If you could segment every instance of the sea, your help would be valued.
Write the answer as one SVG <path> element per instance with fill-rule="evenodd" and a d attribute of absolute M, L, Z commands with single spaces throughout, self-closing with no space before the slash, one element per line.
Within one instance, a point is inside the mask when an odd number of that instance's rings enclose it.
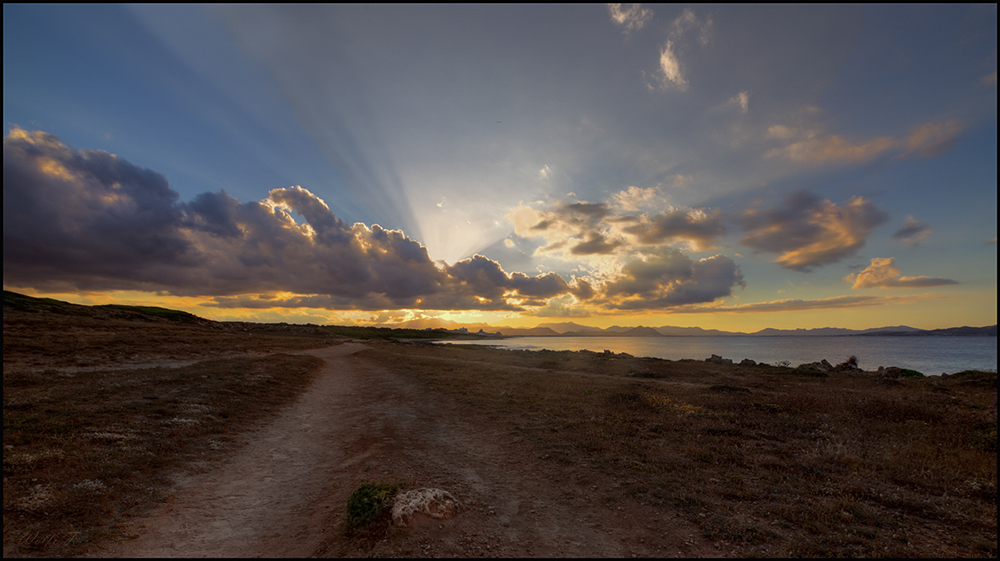
<path fill-rule="evenodd" d="M 880 366 L 912 369 L 927 375 L 949 374 L 971 369 L 997 371 L 997 337 L 983 336 L 777 336 L 770 337 L 706 336 L 702 337 L 514 337 L 502 339 L 467 340 L 442 343 L 487 345 L 510 349 L 571 351 L 588 350 L 598 352 L 606 350 L 641 357 L 653 357 L 672 360 L 689 359 L 703 360 L 714 354 L 739 362 L 745 358 L 774 365 L 787 360 L 792 367 L 825 359 L 835 365 L 844 362 L 850 356 L 856 356 L 862 369 L 875 370 Z"/>

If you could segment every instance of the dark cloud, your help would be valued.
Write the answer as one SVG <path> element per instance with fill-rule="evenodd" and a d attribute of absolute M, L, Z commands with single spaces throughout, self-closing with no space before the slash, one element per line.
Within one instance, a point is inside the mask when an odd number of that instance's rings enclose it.
<path fill-rule="evenodd" d="M 643 244 L 660 244 L 676 238 L 682 238 L 694 241 L 702 248 L 710 247 L 722 236 L 726 233 L 722 215 L 717 209 L 709 213 L 695 211 L 687 212 L 680 209 L 661 213 L 652 217 L 646 222 L 627 228 L 626 232 L 636 235 Z"/>
<path fill-rule="evenodd" d="M 575 245 L 571 248 L 570 252 L 575 255 L 610 254 L 618 247 L 622 245 L 621 241 L 609 241 L 602 234 L 591 233 L 588 240 Z"/>
<path fill-rule="evenodd" d="M 559 202 L 554 209 L 535 213 L 535 221 L 523 223 L 518 233 L 523 236 L 537 236 L 545 238 L 549 242 L 537 250 L 541 253 L 564 251 L 573 256 L 610 254 L 626 243 L 621 234 L 611 234 L 608 224 L 622 222 L 622 217 L 612 215 L 610 207 L 605 203 L 568 203 Z M 635 217 L 628 217 L 625 221 L 634 221 Z"/>
<path fill-rule="evenodd" d="M 893 238 L 914 246 L 918 245 L 925 237 L 932 232 L 928 224 L 918 221 L 911 216 L 908 216 L 906 222 L 903 227 L 893 234 Z"/>
<path fill-rule="evenodd" d="M 625 252 L 639 245 L 659 245 L 680 240 L 688 240 L 701 250 L 710 249 L 726 231 L 723 214 L 717 209 L 708 211 L 701 209 L 674 209 L 648 217 L 644 215 L 619 214 L 606 203 L 576 203 L 570 204 L 559 202 L 553 209 L 535 212 L 535 221 L 516 226 L 516 231 L 523 236 L 541 236 L 549 242 L 539 249 L 540 253 L 564 252 L 569 256 L 604 255 Z"/>
<path fill-rule="evenodd" d="M 596 292 L 590 283 L 582 279 L 574 277 L 574 283 L 571 292 L 578 300 L 583 301 L 589 300 L 595 296 Z"/>
<path fill-rule="evenodd" d="M 43 278 L 59 284 L 69 283 L 86 290 L 101 287 L 124 289 L 152 286 L 162 281 L 182 283 L 186 275 L 183 270 L 203 263 L 180 228 L 184 214 L 176 204 L 178 197 L 161 174 L 135 165 L 102 151 L 72 150 L 51 135 L 42 132 L 30 133 L 15 128 L 3 141 L 4 212 L 4 281 L 24 281 L 28 284 Z M 72 279 L 65 277 L 68 270 L 73 272 Z"/>
<path fill-rule="evenodd" d="M 608 215 L 609 210 L 606 203 L 585 203 L 576 203 L 565 205 L 563 208 L 568 212 L 572 214 L 577 215 L 591 219 L 600 219 Z"/>
<path fill-rule="evenodd" d="M 557 273 L 547 273 L 532 277 L 519 272 L 509 274 L 504 271 L 497 262 L 480 255 L 479 254 L 446 267 L 449 281 L 447 291 L 443 291 L 436 297 L 445 300 L 450 298 L 458 301 L 437 306 L 441 309 L 459 309 L 461 301 L 485 299 L 480 309 L 521 309 L 520 307 L 506 304 L 505 298 L 528 299 L 519 306 L 530 306 L 543 305 L 546 299 L 569 293 L 586 293 L 589 287 L 585 282 L 575 279 L 575 286 L 568 285 Z"/>
<path fill-rule="evenodd" d="M 615 309 L 659 309 L 713 301 L 718 298 L 731 295 L 733 286 L 746 286 L 737 264 L 727 257 L 718 255 L 695 261 L 678 250 L 666 249 L 656 256 L 647 260 L 637 260 L 625 266 L 619 279 L 605 285 L 600 301 L 608 307 Z"/>
<path fill-rule="evenodd" d="M 575 229 L 585 231 L 597 227 L 603 218 L 609 214 L 609 208 L 606 203 L 574 203 L 570 204 L 560 203 L 556 209 L 543 213 L 540 221 L 529 228 L 534 231 L 545 231 L 557 227 Z"/>
<path fill-rule="evenodd" d="M 196 296 L 214 296 L 218 307 L 308 307 L 376 310 L 400 308 L 518 310 L 524 305 L 539 305 L 547 298 L 590 289 L 582 280 L 571 286 L 554 273 L 530 277 L 521 273 L 506 274 L 496 262 L 478 255 L 450 266 L 433 262 L 422 245 L 393 229 L 346 223 L 335 216 L 323 200 L 299 186 L 273 190 L 260 202 L 241 203 L 224 192 L 199 194 L 191 202 L 180 202 L 164 176 L 102 151 L 74 150 L 47 133 L 14 129 L 4 140 L 4 284 L 54 290 L 96 290 L 133 289 Z M 582 207 L 572 211 L 586 216 L 599 214 L 596 208 Z M 283 292 L 306 296 L 279 298 L 273 294 Z M 508 304 L 507 298 L 522 299 L 522 305 Z"/>
<path fill-rule="evenodd" d="M 851 255 L 862 247 L 871 231 L 888 220 L 888 215 L 863 198 L 855 197 L 840 206 L 806 191 L 799 191 L 788 196 L 783 205 L 773 209 L 763 211 L 753 210 L 745 211 L 741 218 L 742 225 L 748 233 L 741 241 L 746 245 L 759 251 L 781 253 L 775 262 L 786 268 L 799 271 L 808 272 L 815 267 L 836 262 Z"/>

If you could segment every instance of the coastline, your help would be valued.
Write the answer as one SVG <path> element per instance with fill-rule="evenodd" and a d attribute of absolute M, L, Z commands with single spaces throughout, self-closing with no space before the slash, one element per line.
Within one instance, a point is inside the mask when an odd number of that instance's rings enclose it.
<path fill-rule="evenodd" d="M 996 370 L 997 358 L 996 337 L 893 337 L 809 336 L 801 337 L 785 336 L 760 338 L 707 336 L 697 337 L 543 337 L 519 336 L 498 339 L 459 340 L 441 341 L 445 344 L 468 344 L 532 350 L 581 351 L 601 352 L 605 350 L 637 356 L 674 360 L 703 360 L 715 354 L 739 362 L 744 359 L 776 365 L 785 361 L 794 366 L 826 360 L 832 364 L 840 363 L 850 356 L 857 356 L 863 370 L 876 371 L 879 366 L 888 367 L 894 366 L 917 371 L 927 375 L 949 374 L 971 369 Z"/>

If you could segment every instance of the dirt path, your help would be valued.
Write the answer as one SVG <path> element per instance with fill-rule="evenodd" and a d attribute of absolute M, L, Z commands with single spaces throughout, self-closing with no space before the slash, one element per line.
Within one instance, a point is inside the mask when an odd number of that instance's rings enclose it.
<path fill-rule="evenodd" d="M 312 387 L 274 422 L 250 436 L 248 444 L 233 457 L 209 472 L 178 480 L 173 498 L 133 523 L 133 536 L 102 553 L 114 556 L 160 557 L 331 556 L 347 555 L 404 556 L 717 556 L 722 553 L 704 541 L 696 527 L 674 514 L 616 498 L 619 481 L 595 471 L 545 460 L 531 443 L 520 441 L 466 406 L 353 354 L 365 348 L 359 344 L 347 344 L 309 352 L 328 361 Z M 340 529 L 347 495 L 363 480 L 402 481 L 409 487 L 440 487 L 454 494 L 465 506 L 453 519 L 393 530 L 392 535 L 367 552 L 346 541 Z"/>

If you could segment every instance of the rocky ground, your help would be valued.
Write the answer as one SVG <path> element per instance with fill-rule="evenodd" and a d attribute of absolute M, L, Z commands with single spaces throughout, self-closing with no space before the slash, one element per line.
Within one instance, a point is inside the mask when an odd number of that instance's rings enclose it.
<path fill-rule="evenodd" d="M 352 555 L 438 557 L 591 556 L 715 556 L 727 554 L 706 541 L 697 527 L 668 508 L 652 512 L 632 502 L 618 500 L 620 482 L 615 476 L 547 461 L 532 444 L 511 435 L 464 405 L 355 354 L 364 348 L 361 344 L 346 344 L 312 352 L 328 362 L 309 392 L 268 426 L 252 434 L 241 452 L 205 473 L 179 480 L 171 498 L 131 525 L 124 538 L 99 552 L 111 556 L 335 556 Z M 393 528 L 380 540 L 353 540 L 343 532 L 344 505 L 351 490 L 364 480 L 398 481 L 410 488 L 431 487 L 449 490 L 463 506 L 456 515 L 446 520 L 422 519 L 404 528 Z"/>

